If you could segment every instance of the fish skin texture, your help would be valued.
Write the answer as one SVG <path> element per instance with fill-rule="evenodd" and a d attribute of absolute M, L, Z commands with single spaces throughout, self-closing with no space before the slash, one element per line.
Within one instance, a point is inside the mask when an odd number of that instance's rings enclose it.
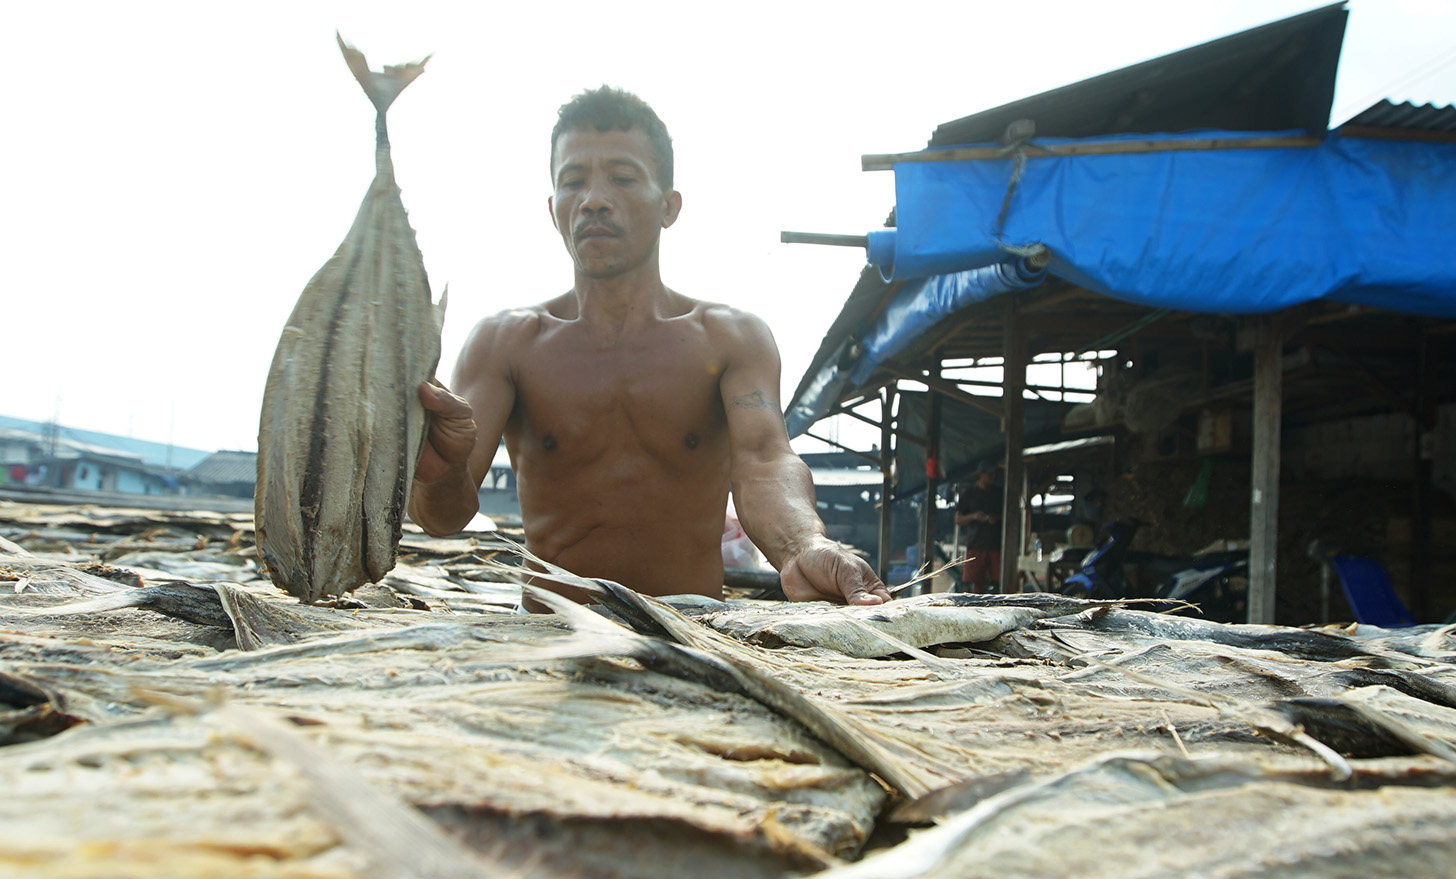
<path fill-rule="evenodd" d="M 346 61 L 377 109 L 376 174 L 344 243 L 307 284 L 284 328 L 267 378 L 261 415 L 255 512 L 260 554 L 274 583 L 306 603 L 341 595 L 365 583 L 381 580 L 394 566 L 409 489 L 429 421 L 415 389 L 432 376 L 439 359 L 446 295 L 434 305 L 424 265 L 395 180 L 385 125 L 385 112 L 398 93 L 423 70 L 424 61 L 370 72 L 363 55 L 339 39 Z"/>

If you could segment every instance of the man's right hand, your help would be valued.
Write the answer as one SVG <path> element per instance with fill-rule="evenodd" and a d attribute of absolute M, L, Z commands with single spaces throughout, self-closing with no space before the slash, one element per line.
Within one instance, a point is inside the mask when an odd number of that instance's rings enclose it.
<path fill-rule="evenodd" d="M 466 466 L 476 443 L 476 427 L 471 404 L 432 379 L 419 385 L 418 394 L 423 405 L 431 414 L 428 433 L 415 472 L 415 480 L 426 485 Z"/>

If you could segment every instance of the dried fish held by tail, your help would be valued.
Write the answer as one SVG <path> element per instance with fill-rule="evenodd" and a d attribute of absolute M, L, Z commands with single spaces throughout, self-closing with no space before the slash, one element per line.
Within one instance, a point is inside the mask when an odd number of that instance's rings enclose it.
<path fill-rule="evenodd" d="M 446 296 L 433 305 L 425 268 L 396 185 L 385 123 L 386 110 L 402 89 L 422 72 L 425 61 L 370 71 L 362 54 L 339 39 L 346 61 L 377 109 L 376 174 L 353 225 L 339 249 L 306 286 L 285 326 L 268 376 L 261 417 L 255 506 L 259 551 L 274 582 L 306 602 L 343 594 L 366 582 L 379 581 L 394 565 L 408 492 L 427 427 L 427 414 L 417 397 L 417 386 L 433 375 L 439 356 Z"/>

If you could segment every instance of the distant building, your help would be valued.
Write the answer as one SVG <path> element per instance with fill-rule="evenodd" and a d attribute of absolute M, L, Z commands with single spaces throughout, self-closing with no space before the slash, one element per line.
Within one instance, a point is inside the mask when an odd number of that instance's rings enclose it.
<path fill-rule="evenodd" d="M 257 454 L 253 452 L 235 451 L 217 451 L 187 470 L 184 479 L 190 494 L 209 494 L 243 498 L 254 497 L 257 467 Z"/>
<path fill-rule="evenodd" d="M 0 415 L 0 431 L 13 429 L 44 437 L 48 448 L 51 437 L 61 441 L 67 441 L 105 450 L 131 458 L 139 458 L 143 463 L 157 467 L 184 470 L 199 462 L 211 453 L 204 450 L 81 429 L 49 422 L 40 422 Z"/>
<path fill-rule="evenodd" d="M 138 455 L 21 429 L 0 428 L 0 485 L 17 485 L 73 490 L 115 492 L 135 494 L 176 494 L 180 493 L 179 470 L 148 464 Z"/>

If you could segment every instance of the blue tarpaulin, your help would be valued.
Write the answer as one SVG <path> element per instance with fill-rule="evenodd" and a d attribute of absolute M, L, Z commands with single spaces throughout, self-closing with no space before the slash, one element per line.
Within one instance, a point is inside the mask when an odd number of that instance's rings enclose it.
<path fill-rule="evenodd" d="M 942 319 L 968 305 L 1011 290 L 1028 288 L 1040 282 L 1046 271 L 1030 269 L 1023 259 L 1011 259 L 988 266 L 923 279 L 904 285 L 885 311 L 859 335 L 844 339 L 832 361 L 828 362 L 785 415 L 789 436 L 798 436 L 827 414 L 845 390 L 862 384 L 877 367 Z"/>
<path fill-rule="evenodd" d="M 1015 159 L 896 162 L 896 230 L 876 233 L 870 255 L 886 276 L 901 279 L 958 273 L 1004 259 L 1007 251 L 1042 243 L 1053 251 L 1049 272 L 1087 289 L 1149 307 L 1228 314 L 1271 312 L 1320 298 L 1456 319 L 1456 144 L 1333 136 L 1315 146 L 1161 151 L 1026 158 L 1002 218 L 1003 202 L 1018 164 Z M 1290 132 L 1220 132 L 1035 140 L 1036 145 L 1214 137 L 1223 140 L 1296 134 Z"/>

